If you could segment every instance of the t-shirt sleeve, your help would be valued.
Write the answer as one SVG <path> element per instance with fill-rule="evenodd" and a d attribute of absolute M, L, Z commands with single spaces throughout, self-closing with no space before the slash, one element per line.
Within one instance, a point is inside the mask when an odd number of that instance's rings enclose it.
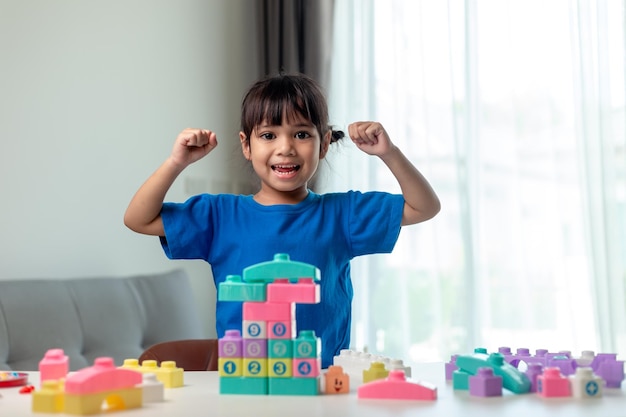
<path fill-rule="evenodd" d="M 208 195 L 200 195 L 189 198 L 185 203 L 164 203 L 161 212 L 161 216 L 165 232 L 165 236 L 160 237 L 161 244 L 166 255 L 171 259 L 203 259 L 207 260 L 213 233 L 211 218 L 211 203 Z"/>
<path fill-rule="evenodd" d="M 357 256 L 378 253 L 390 253 L 393 249 L 398 238 L 401 226 L 404 204 L 403 195 L 380 192 L 369 192 L 365 193 L 350 192 L 351 214 L 349 224 L 353 256 Z"/>

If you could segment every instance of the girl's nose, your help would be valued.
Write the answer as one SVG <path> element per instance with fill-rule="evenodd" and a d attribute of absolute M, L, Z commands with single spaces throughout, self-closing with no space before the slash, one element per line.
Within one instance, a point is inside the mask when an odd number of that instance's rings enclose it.
<path fill-rule="evenodd" d="M 295 155 L 294 139 L 288 136 L 279 136 L 277 142 L 277 150 L 280 155 Z"/>

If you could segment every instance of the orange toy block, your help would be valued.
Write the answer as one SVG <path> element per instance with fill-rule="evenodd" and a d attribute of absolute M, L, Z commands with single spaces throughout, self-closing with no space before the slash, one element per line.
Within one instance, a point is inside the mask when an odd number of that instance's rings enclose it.
<path fill-rule="evenodd" d="M 372 381 L 359 387 L 357 391 L 358 398 L 363 399 L 388 399 L 411 400 L 436 400 L 437 396 L 437 389 L 433 385 L 425 383 L 415 383 L 407 381 L 403 370 L 392 370 L 386 379 Z"/>
<path fill-rule="evenodd" d="M 324 376 L 325 380 L 325 388 L 324 392 L 327 394 L 338 394 L 349 393 L 350 391 L 349 375 L 343 372 L 343 368 L 341 366 L 331 365 L 328 369 Z"/>

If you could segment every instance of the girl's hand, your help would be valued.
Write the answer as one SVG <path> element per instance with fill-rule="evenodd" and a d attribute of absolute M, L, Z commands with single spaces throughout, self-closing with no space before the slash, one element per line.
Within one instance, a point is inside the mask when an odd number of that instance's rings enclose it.
<path fill-rule="evenodd" d="M 202 158 L 212 151 L 218 145 L 217 141 L 216 134 L 209 130 L 187 128 L 178 134 L 171 154 L 171 158 L 174 163 L 182 167 L 186 167 Z"/>
<path fill-rule="evenodd" d="M 364 121 L 352 123 L 348 127 L 348 132 L 351 139 L 359 149 L 368 154 L 371 155 L 383 156 L 393 149 L 394 146 L 383 126 L 379 122 Z"/>

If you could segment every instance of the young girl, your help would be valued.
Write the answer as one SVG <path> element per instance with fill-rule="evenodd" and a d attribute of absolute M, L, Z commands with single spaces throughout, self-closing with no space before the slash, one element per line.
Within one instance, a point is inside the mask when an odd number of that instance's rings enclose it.
<path fill-rule="evenodd" d="M 292 260 L 316 265 L 321 271 L 321 303 L 313 305 L 298 305 L 296 312 L 297 328 L 314 330 L 322 341 L 322 368 L 328 367 L 340 350 L 349 347 L 353 289 L 350 276 L 350 260 L 356 256 L 392 252 L 402 226 L 431 219 L 440 209 L 439 200 L 427 181 L 393 143 L 380 123 L 366 121 L 353 123 L 348 128 L 349 136 L 358 148 L 368 154 L 380 157 L 400 184 L 402 195 L 379 192 L 314 194 L 307 186 L 332 142 L 342 138 L 343 132 L 333 131 L 329 125 L 326 99 L 314 81 L 303 75 L 281 75 L 259 81 L 245 95 L 242 106 L 240 141 L 244 157 L 249 161 L 260 180 L 260 188 L 255 195 L 205 194 L 192 197 L 184 203 L 163 203 L 166 193 L 177 177 L 187 166 L 210 153 L 218 144 L 214 131 L 199 129 L 185 129 L 177 136 L 171 155 L 140 188 L 130 203 L 124 218 L 125 224 L 136 232 L 160 237 L 166 255 L 172 259 L 203 259 L 211 265 L 216 286 L 230 274 L 241 274 L 245 267 L 272 259 L 275 253 L 287 253 Z M 216 310 L 217 335 L 221 338 L 227 329 L 242 329 L 241 303 L 217 301 Z"/>

